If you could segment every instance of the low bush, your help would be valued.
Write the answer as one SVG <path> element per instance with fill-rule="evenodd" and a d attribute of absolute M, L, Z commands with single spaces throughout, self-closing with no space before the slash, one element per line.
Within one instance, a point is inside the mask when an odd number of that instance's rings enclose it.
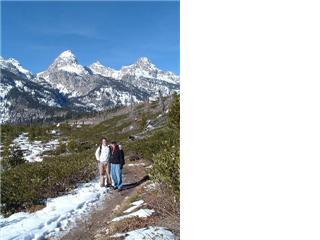
<path fill-rule="evenodd" d="M 151 175 L 153 179 L 157 182 L 164 184 L 167 188 L 172 190 L 175 194 L 179 195 L 180 189 L 180 156 L 179 147 L 175 146 L 169 146 L 153 156 L 153 163 L 154 161 L 153 167 L 151 170 Z"/>
<path fill-rule="evenodd" d="M 33 205 L 42 203 L 45 199 L 57 196 L 69 189 L 74 187 L 81 182 L 86 182 L 94 178 L 97 172 L 97 167 L 92 155 L 92 151 L 66 156 L 59 156 L 52 158 L 43 160 L 43 162 L 29 163 L 20 164 L 14 168 L 2 173 L 1 180 L 1 213 L 5 215 L 11 214 L 15 212 L 27 209 Z"/>

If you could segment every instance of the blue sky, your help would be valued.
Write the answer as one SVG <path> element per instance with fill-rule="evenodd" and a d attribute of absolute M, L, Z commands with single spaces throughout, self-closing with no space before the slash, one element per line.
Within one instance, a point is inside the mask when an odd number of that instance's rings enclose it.
<path fill-rule="evenodd" d="M 131 64 L 140 57 L 145 56 L 161 69 L 173 71 L 179 75 L 180 53 L 180 17 L 179 2 L 169 1 L 157 2 L 153 1 L 145 2 L 104 2 L 100 1 L 94 2 L 75 1 L 71 2 L 22 2 L 16 2 L 6 1 L 1 3 L 1 55 L 6 58 L 13 57 L 20 61 L 22 65 L 35 73 L 45 70 L 62 51 L 71 49 L 77 57 L 80 64 L 89 65 L 98 59 L 105 65 L 118 69 L 122 66 Z"/>

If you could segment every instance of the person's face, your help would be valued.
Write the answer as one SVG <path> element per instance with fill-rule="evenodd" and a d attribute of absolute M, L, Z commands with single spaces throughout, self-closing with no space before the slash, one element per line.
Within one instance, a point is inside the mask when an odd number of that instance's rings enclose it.
<path fill-rule="evenodd" d="M 102 140 L 102 145 L 106 145 L 105 146 L 107 145 L 107 140 L 105 139 Z"/>

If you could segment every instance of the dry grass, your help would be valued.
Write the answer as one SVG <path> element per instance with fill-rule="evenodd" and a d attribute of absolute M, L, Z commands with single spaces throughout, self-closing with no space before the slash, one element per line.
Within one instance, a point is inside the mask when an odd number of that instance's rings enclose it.
<path fill-rule="evenodd" d="M 131 207 L 131 203 L 140 199 L 141 199 L 141 196 L 137 194 L 134 194 L 129 197 L 125 198 L 125 199 L 117 208 L 113 210 L 112 214 L 112 218 L 118 217 L 122 215 L 123 215 L 123 211 L 124 211 L 130 207 Z"/>
<path fill-rule="evenodd" d="M 180 203 L 175 194 L 170 191 L 162 186 L 161 186 L 155 190 L 149 191 L 143 196 L 143 198 L 150 208 L 154 209 L 161 216 L 158 220 L 157 224 L 161 226 L 166 227 L 173 231 L 178 240 L 180 236 Z"/>
<path fill-rule="evenodd" d="M 31 207 L 27 209 L 27 212 L 32 213 L 42 209 L 46 207 L 46 205 L 32 205 Z"/>
<path fill-rule="evenodd" d="M 159 221 L 159 215 L 155 215 L 145 218 L 133 217 L 119 221 L 110 223 L 108 227 L 109 231 L 109 236 L 111 236 L 116 233 L 124 233 L 138 229 L 143 228 L 154 225 Z"/>

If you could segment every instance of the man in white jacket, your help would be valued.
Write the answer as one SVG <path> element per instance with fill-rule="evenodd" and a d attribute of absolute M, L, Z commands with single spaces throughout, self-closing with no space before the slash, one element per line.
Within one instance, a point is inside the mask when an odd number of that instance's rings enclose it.
<path fill-rule="evenodd" d="M 108 142 L 106 138 L 104 136 L 101 140 L 101 144 L 97 149 L 95 153 L 96 160 L 98 161 L 98 165 L 100 178 L 100 186 L 103 187 L 105 186 L 105 177 L 107 181 L 107 187 L 111 187 L 112 186 L 112 182 L 110 174 L 109 161 L 112 153 L 112 149 L 110 145 L 108 145 Z"/>

